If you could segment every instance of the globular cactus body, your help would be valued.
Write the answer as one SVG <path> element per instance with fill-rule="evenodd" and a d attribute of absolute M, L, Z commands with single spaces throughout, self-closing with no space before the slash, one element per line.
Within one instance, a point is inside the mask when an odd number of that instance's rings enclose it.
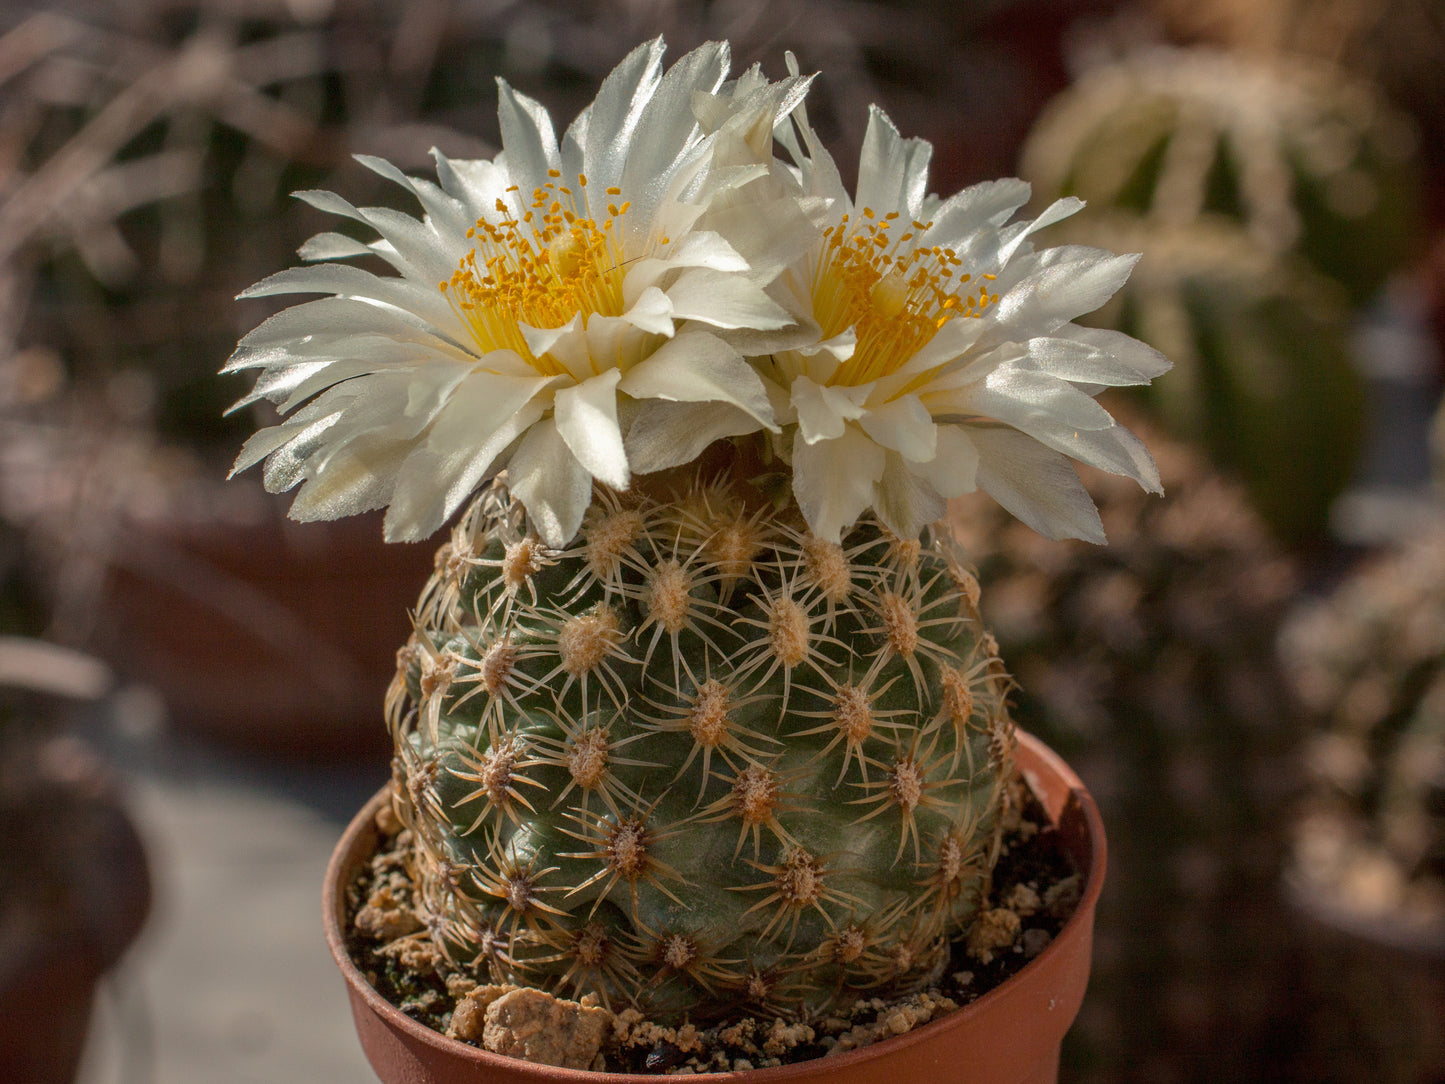
<path fill-rule="evenodd" d="M 499 486 L 478 499 L 441 552 L 389 699 L 399 813 L 412 831 L 412 870 L 434 939 L 455 968 L 478 976 L 641 1007 L 659 1021 L 705 1017 L 721 1003 L 824 1008 L 837 998 L 924 982 L 947 962 L 947 941 L 977 911 L 998 846 L 1014 737 L 1004 701 L 1008 680 L 977 615 L 977 584 L 941 541 L 902 541 L 865 518 L 836 546 L 728 485 L 716 484 L 663 498 L 605 494 L 570 547 L 553 552 L 525 532 L 522 508 Z"/>

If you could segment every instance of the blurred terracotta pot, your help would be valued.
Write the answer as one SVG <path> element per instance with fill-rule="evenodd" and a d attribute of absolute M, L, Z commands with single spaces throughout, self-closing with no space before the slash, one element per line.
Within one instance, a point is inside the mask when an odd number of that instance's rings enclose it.
<path fill-rule="evenodd" d="M 404 545 L 384 543 L 379 513 L 322 523 L 293 524 L 284 517 L 285 499 L 267 499 L 260 513 L 245 522 L 159 523 L 130 528 L 114 551 L 96 650 L 124 675 L 154 687 L 164 699 L 169 717 L 177 729 L 250 752 L 316 759 L 388 759 L 391 744 L 378 712 L 394 667 L 395 652 L 411 633 L 408 615 L 431 571 L 435 544 Z"/>
<path fill-rule="evenodd" d="M 57 738 L 35 747 L 12 741 L 0 744 L 0 863 L 9 878 L 0 887 L 0 1080 L 28 1084 L 69 1084 L 76 1076 L 85 1044 L 97 985 L 137 937 L 150 911 L 151 881 L 142 840 L 127 813 L 115 779 L 94 754 L 74 739 Z"/>
<path fill-rule="evenodd" d="M 1089 973 L 1093 922 L 1105 870 L 1105 839 L 1095 804 L 1071 769 L 1036 738 L 1020 733 L 1019 761 L 1085 879 L 1080 905 L 1055 940 L 1012 978 L 973 1003 L 907 1034 L 840 1055 L 779 1067 L 707 1075 L 709 1081 L 743 1084 L 874 1084 L 884 1081 L 938 1084 L 1052 1084 L 1057 1078 L 1061 1042 L 1082 1004 Z M 384 787 L 353 820 L 332 855 L 323 892 L 323 919 L 330 948 L 345 980 L 361 1044 L 376 1074 L 388 1084 L 647 1084 L 659 1078 L 649 1075 L 581 1071 L 542 1066 L 511 1059 L 447 1038 L 405 1015 L 378 994 L 354 965 L 345 948 L 345 890 L 379 845 L 374 816 L 390 793 Z"/>

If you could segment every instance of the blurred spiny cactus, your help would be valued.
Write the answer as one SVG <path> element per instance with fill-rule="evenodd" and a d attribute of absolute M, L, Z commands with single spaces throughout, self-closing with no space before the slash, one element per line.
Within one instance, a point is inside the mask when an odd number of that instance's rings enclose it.
<path fill-rule="evenodd" d="M 721 481 L 665 498 L 603 494 L 574 543 L 554 552 L 524 531 L 522 508 L 499 486 L 479 497 L 441 550 L 389 698 L 397 806 L 414 835 L 412 872 L 431 933 L 454 967 L 477 977 L 638 1004 L 660 1020 L 705 1016 L 728 1004 L 825 1006 L 835 999 L 934 979 L 948 960 L 947 942 L 977 911 L 999 843 L 1014 736 L 1003 698 L 1009 682 L 976 613 L 977 585 L 945 540 L 903 542 L 866 518 L 837 544 L 824 543 L 742 486 Z"/>
<path fill-rule="evenodd" d="M 1284 654 L 1300 696 L 1320 724 L 1307 758 L 1313 786 L 1299 829 L 1293 874 L 1305 889 L 1362 918 L 1385 918 L 1402 933 L 1428 934 L 1445 947 L 1445 535 L 1437 527 L 1355 573 L 1326 599 L 1293 620 L 1283 641 Z"/>
<path fill-rule="evenodd" d="M 1259 511 L 1283 541 L 1303 543 L 1322 534 L 1330 504 L 1349 481 L 1358 455 L 1363 422 L 1363 388 L 1349 355 L 1349 316 L 1417 254 L 1421 232 L 1414 129 L 1371 86 L 1321 65 L 1245 59 L 1205 49 L 1155 48 L 1089 70 L 1041 116 L 1024 151 L 1022 168 L 1041 198 L 1076 194 L 1090 205 L 1071 225 L 1076 240 L 1145 251 L 1140 272 L 1101 318 L 1163 350 L 1176 362 L 1176 378 L 1144 398 L 1174 434 L 1202 444 L 1217 464 L 1244 480 Z"/>
<path fill-rule="evenodd" d="M 1435 526 L 1355 570 L 1326 597 L 1300 610 L 1285 627 L 1280 654 L 1316 729 L 1305 753 L 1308 787 L 1295 819 L 1293 847 L 1286 878 L 1290 898 L 1300 907 L 1310 952 L 1299 975 L 1302 1015 L 1322 1022 L 1305 1028 L 1308 1079 L 1350 1081 L 1364 1079 L 1403 1084 L 1445 1077 L 1445 845 L 1445 535 Z"/>
<path fill-rule="evenodd" d="M 1391 272 L 1407 263 L 1419 248 L 1417 179 L 1412 162 L 1417 137 L 1408 119 L 1390 107 L 1370 85 L 1321 65 L 1251 61 L 1206 49 L 1142 49 L 1118 62 L 1091 69 L 1040 118 L 1025 152 L 1025 172 L 1047 193 L 1077 194 L 1097 210 L 1129 211 L 1159 225 L 1178 226 L 1214 218 L 1236 224 L 1265 252 L 1296 254 L 1343 287 L 1355 304 L 1369 300 Z"/>
<path fill-rule="evenodd" d="M 1274 636 L 1293 592 L 1294 570 L 1240 494 L 1191 451 L 1141 429 L 1159 464 L 1166 494 L 1162 499 L 1127 490 L 1107 475 L 1084 472 L 1110 538 L 1109 547 L 1042 543 L 981 501 L 956 502 L 951 522 L 981 578 L 983 615 L 1018 681 L 1014 710 L 1018 722 L 1069 757 L 1097 799 L 1110 829 L 1111 889 L 1100 902 L 1091 995 L 1064 1055 L 1077 1078 L 1139 1081 L 1259 1079 L 1277 1051 L 1270 1012 L 1289 982 L 1288 940 L 1275 899 L 1299 733 L 1273 653 Z"/>

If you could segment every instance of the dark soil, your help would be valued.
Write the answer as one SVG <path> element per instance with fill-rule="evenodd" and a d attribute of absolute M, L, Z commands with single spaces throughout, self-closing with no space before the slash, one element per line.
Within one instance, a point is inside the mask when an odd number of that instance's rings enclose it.
<path fill-rule="evenodd" d="M 1005 836 L 986 913 L 1002 931 L 1002 946 L 989 951 L 974 932 L 956 939 L 942 981 L 923 992 L 895 998 L 866 997 L 825 1017 L 782 1019 L 743 1017 L 707 1027 L 662 1028 L 647 1021 L 633 1009 L 618 1012 L 611 1037 L 592 1067 L 615 1072 L 682 1074 L 757 1068 L 797 1062 L 863 1046 L 902 1033 L 979 998 L 1015 974 L 1056 936 L 1079 902 L 1080 874 L 1034 797 L 1020 785 L 1022 816 Z M 348 889 L 348 950 L 359 969 L 386 999 L 424 1025 L 446 1034 L 455 1006 L 477 984 L 469 978 L 445 972 L 445 964 L 408 911 L 401 926 L 363 922 L 360 930 L 355 919 L 383 879 L 394 889 L 403 861 L 394 836 Z"/>

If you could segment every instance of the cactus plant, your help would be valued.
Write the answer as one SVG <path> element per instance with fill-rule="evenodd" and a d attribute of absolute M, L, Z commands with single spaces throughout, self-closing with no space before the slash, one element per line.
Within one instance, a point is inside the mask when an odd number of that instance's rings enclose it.
<path fill-rule="evenodd" d="M 1294 875 L 1300 884 L 1364 919 L 1387 917 L 1399 935 L 1445 942 L 1445 619 L 1445 538 L 1437 528 L 1424 530 L 1396 550 L 1358 569 L 1327 598 L 1296 615 L 1281 643 L 1296 689 L 1319 723 L 1308 758 L 1314 788 L 1298 831 Z"/>
<path fill-rule="evenodd" d="M 321 265 L 274 275 L 251 293 L 318 292 L 334 296 L 283 312 L 243 340 L 231 367 L 262 369 L 255 393 L 295 413 L 250 440 L 237 467 L 265 460 L 268 487 L 301 486 L 292 515 L 315 519 L 386 505 L 389 536 L 419 539 L 462 512 L 422 595 L 386 706 L 395 744 L 393 792 L 428 938 L 458 972 L 641 1007 L 659 1021 L 704 1017 L 741 1002 L 822 1011 L 842 997 L 926 983 L 979 911 L 1009 800 L 1014 729 L 1004 701 L 1010 683 L 977 616 L 978 587 L 945 535 L 931 530 L 950 496 L 980 487 L 1044 534 L 1103 539 L 1097 513 L 1069 465 L 1069 455 L 1158 489 L 1149 452 L 1091 398 L 1103 386 L 1147 382 L 1168 363 L 1137 341 L 1070 322 L 1117 291 L 1135 261 L 1084 247 L 1034 250 L 1028 235 L 1078 208 L 1066 199 L 1032 221 L 1005 225 L 1029 196 L 1021 181 L 980 184 L 945 201 L 926 194 L 928 144 L 902 138 L 879 110 L 871 114 L 854 197 L 807 122 L 799 72 L 772 84 L 755 69 L 725 83 L 726 46 L 702 46 L 662 74 L 660 41 L 629 54 L 559 143 L 543 108 L 501 86 L 502 156 L 493 163 L 438 160 L 439 187 L 366 160 L 415 194 L 427 210 L 422 222 L 314 192 L 305 198 L 378 229 L 379 243 L 323 234 L 302 251 Z M 329 261 L 373 252 L 401 274 L 385 279 Z"/>
<path fill-rule="evenodd" d="M 944 544 L 906 544 L 867 518 L 838 544 L 820 541 L 798 517 L 767 518 L 727 481 L 668 498 L 611 496 L 596 505 L 575 546 L 548 552 L 527 536 L 520 505 L 499 487 L 473 505 L 440 555 L 390 700 L 399 806 L 416 839 L 414 875 L 437 939 L 455 966 L 571 995 L 596 991 L 610 1003 L 643 1002 L 656 1019 L 676 1017 L 711 994 L 774 1006 L 923 980 L 947 961 L 945 935 L 973 915 L 997 850 L 1012 738 L 1002 666 L 978 624 L 971 579 Z"/>
<path fill-rule="evenodd" d="M 1355 306 L 1370 300 L 1392 272 L 1408 264 L 1419 249 L 1420 194 L 1413 159 L 1417 137 L 1409 119 L 1389 106 L 1372 84 L 1323 65 L 1283 59 L 1248 59 L 1206 48 L 1178 49 L 1143 49 L 1088 71 L 1041 116 L 1024 153 L 1024 172 L 1047 193 L 1072 194 L 1089 201 L 1094 210 L 1125 211 L 1166 227 L 1213 220 L 1236 224 L 1262 252 L 1296 254 L 1344 289 Z"/>
<path fill-rule="evenodd" d="M 1350 317 L 1419 252 L 1421 197 L 1413 160 L 1415 137 L 1409 120 L 1389 107 L 1373 87 L 1320 64 L 1236 57 L 1210 49 L 1141 49 L 1088 71 L 1039 117 L 1023 153 L 1022 172 L 1046 194 L 1084 197 L 1090 209 L 1073 223 L 1076 240 L 1140 248 L 1148 255 L 1147 267 L 1104 316 L 1109 325 L 1137 335 L 1169 354 L 1180 367 L 1180 378 L 1144 400 L 1175 435 L 1203 445 L 1218 465 L 1245 481 L 1256 507 L 1285 542 L 1308 543 L 1323 534 L 1331 502 L 1352 478 L 1363 432 L 1364 388 L 1350 356 Z"/>
<path fill-rule="evenodd" d="M 1306 1010 L 1323 1022 L 1307 1029 L 1310 1079 L 1372 1079 L 1395 1082 L 1441 1079 L 1445 1062 L 1445 821 L 1445 534 L 1431 524 L 1353 569 L 1323 597 L 1302 606 L 1285 627 L 1281 655 L 1315 728 L 1303 759 L 1310 779 L 1294 821 L 1286 884 L 1310 937 L 1305 965 L 1298 973 Z"/>
<path fill-rule="evenodd" d="M 1237 485 L 1221 477 L 1196 451 L 1140 428 L 1158 459 L 1167 496 L 1154 500 L 1099 473 L 1085 476 L 1111 537 L 1109 547 L 1044 546 L 977 499 L 960 502 L 952 511 L 960 541 L 978 564 L 983 614 L 1020 685 L 1012 697 L 1015 720 L 1065 754 L 1087 780 L 1110 827 L 1111 888 L 1099 909 L 1090 1003 L 1065 1048 L 1065 1060 L 1079 1081 L 1225 1079 L 1288 1076 L 1290 1046 L 1278 1034 L 1295 974 L 1288 921 L 1274 891 L 1287 844 L 1284 828 L 1299 787 L 1295 764 L 1305 735 L 1273 648 L 1299 580 L 1294 562 L 1281 552 Z"/>

